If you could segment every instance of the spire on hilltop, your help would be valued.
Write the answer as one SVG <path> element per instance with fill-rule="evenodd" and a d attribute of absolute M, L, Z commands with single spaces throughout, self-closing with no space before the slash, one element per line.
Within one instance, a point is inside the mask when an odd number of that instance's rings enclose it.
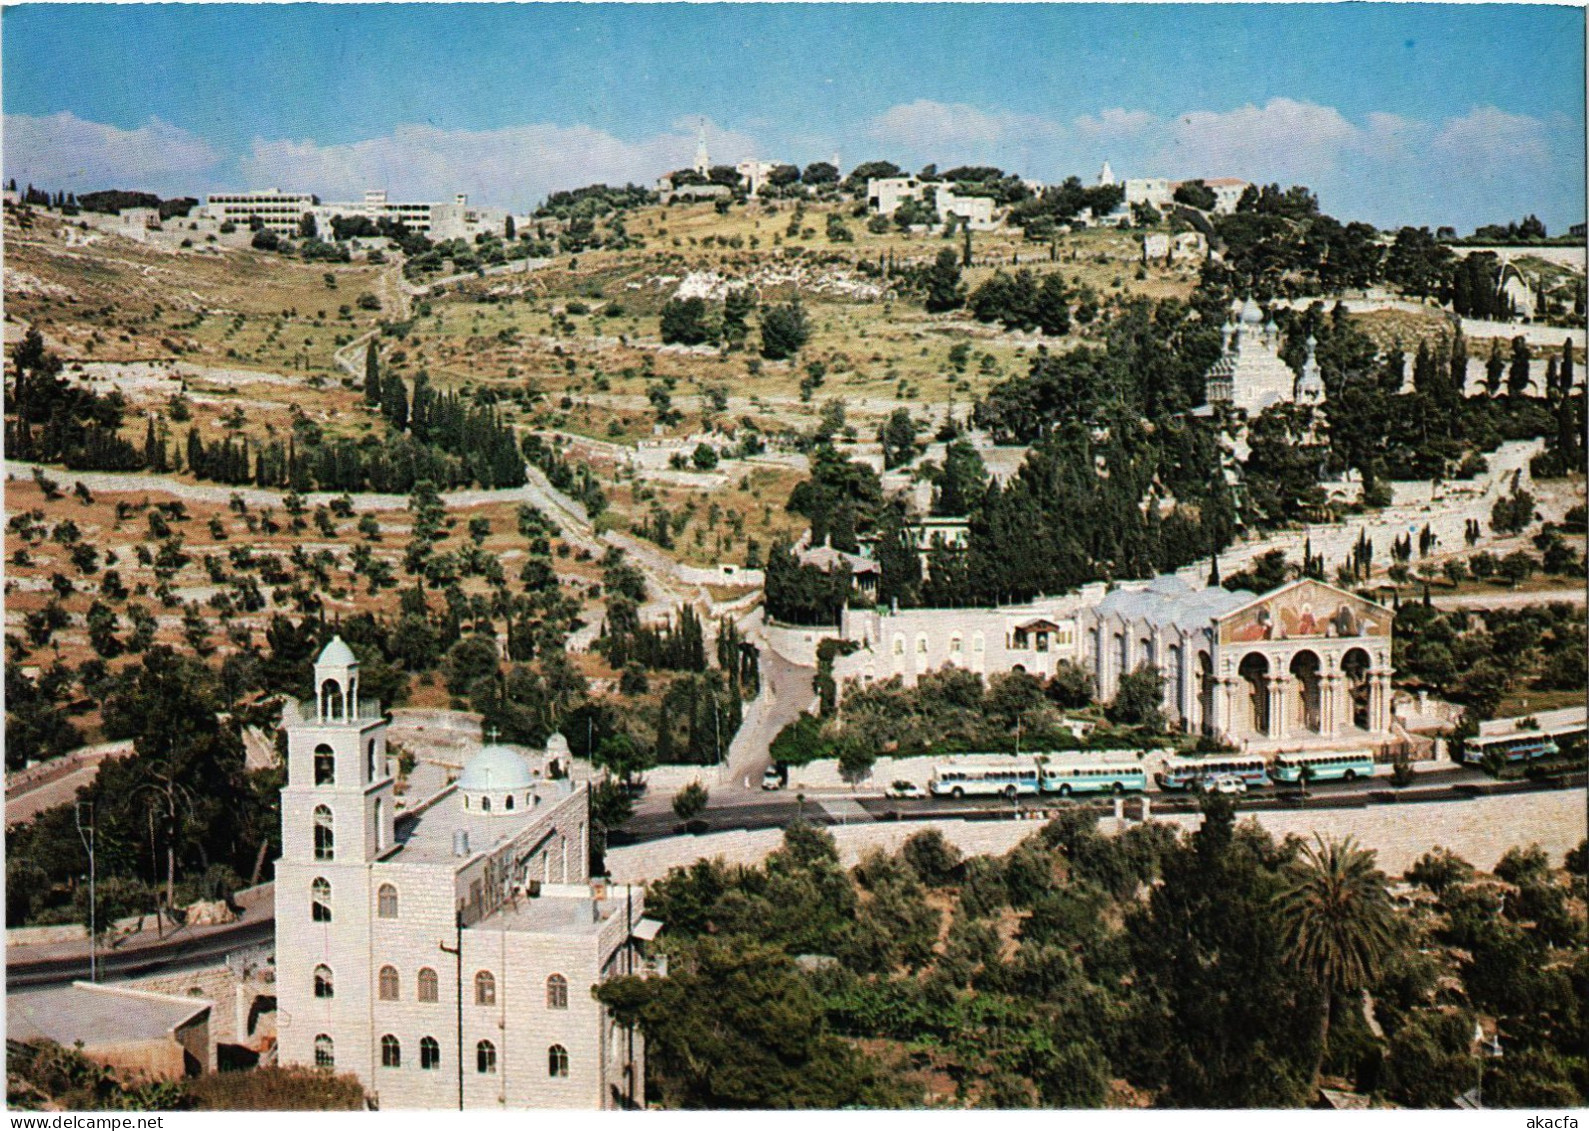
<path fill-rule="evenodd" d="M 698 143 L 695 159 L 695 171 L 703 176 L 708 174 L 711 168 L 707 144 L 704 119 L 699 126 Z"/>

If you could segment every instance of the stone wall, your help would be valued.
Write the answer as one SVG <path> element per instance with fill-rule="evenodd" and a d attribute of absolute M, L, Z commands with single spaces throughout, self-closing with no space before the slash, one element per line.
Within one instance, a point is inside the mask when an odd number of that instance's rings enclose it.
<path fill-rule="evenodd" d="M 208 1021 L 210 1069 L 216 1068 L 215 1045 L 236 1044 L 258 1049 L 275 1034 L 274 986 L 274 967 L 262 966 L 240 971 L 227 964 L 136 979 L 131 982 L 137 989 L 213 1002 Z M 262 1005 L 270 1007 L 255 1011 L 255 1000 L 261 997 L 270 999 Z"/>
<path fill-rule="evenodd" d="M 1581 790 L 1562 790 L 1451 802 L 1432 802 L 1342 810 L 1252 812 L 1244 815 L 1280 839 L 1288 835 L 1338 837 L 1352 836 L 1378 853 L 1380 866 L 1390 875 L 1399 875 L 1434 846 L 1446 847 L 1485 871 L 1492 868 L 1509 847 L 1538 843 L 1557 862 L 1589 833 Z M 641 883 L 662 877 L 670 868 L 717 856 L 732 864 L 757 864 L 782 843 L 782 830 L 774 829 L 679 837 L 609 850 L 605 861 L 614 882 Z M 973 822 L 955 820 L 927 820 L 845 825 L 831 828 L 844 863 L 851 866 L 872 846 L 892 852 L 904 839 L 923 829 L 935 828 L 967 854 L 1002 854 L 1040 826 L 1037 822 L 1024 820 Z M 1155 818 L 1194 830 L 1202 819 L 1199 814 L 1173 814 Z M 1113 819 L 1102 822 L 1105 832 L 1114 831 Z"/>

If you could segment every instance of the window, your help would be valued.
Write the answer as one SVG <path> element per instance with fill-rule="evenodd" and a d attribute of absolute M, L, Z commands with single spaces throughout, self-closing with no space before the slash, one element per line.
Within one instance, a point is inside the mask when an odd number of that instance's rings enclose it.
<path fill-rule="evenodd" d="M 440 1064 L 440 1052 L 439 1045 L 435 1038 L 427 1036 L 420 1040 L 420 1068 L 427 1070 L 433 1070 L 438 1068 Z"/>
<path fill-rule="evenodd" d="M 495 1074 L 497 1070 L 497 1054 L 494 1044 L 488 1040 L 480 1040 L 477 1045 L 476 1051 L 477 1057 L 477 1073 L 482 1074 Z"/>
<path fill-rule="evenodd" d="M 330 719 L 340 719 L 342 715 L 342 692 L 339 683 L 334 679 L 328 679 L 322 682 L 320 689 L 320 716 L 321 720 Z"/>
<path fill-rule="evenodd" d="M 565 1078 L 569 1075 L 568 1054 L 562 1045 L 554 1045 L 549 1048 L 549 1076 L 556 1078 Z"/>
<path fill-rule="evenodd" d="M 333 785 L 335 781 L 335 757 L 334 752 L 330 746 L 325 744 L 319 744 L 315 749 L 313 759 L 315 785 Z"/>
<path fill-rule="evenodd" d="M 316 1068 L 335 1068 L 334 1044 L 332 1038 L 324 1033 L 314 1037 L 314 1055 Z"/>
<path fill-rule="evenodd" d="M 547 978 L 546 989 L 547 1008 L 563 1010 L 568 1008 L 568 983 L 566 978 L 559 974 L 553 974 Z"/>
<path fill-rule="evenodd" d="M 384 808 L 382 799 L 376 799 L 373 808 L 373 841 L 377 852 L 383 851 L 385 847 L 384 830 Z"/>
<path fill-rule="evenodd" d="M 330 999 L 334 997 L 334 975 L 328 966 L 322 964 L 316 966 L 314 970 L 314 997 L 321 999 Z"/>
<path fill-rule="evenodd" d="M 1013 631 L 1012 648 L 1014 649 L 1025 650 L 1028 646 L 1028 636 L 1025 628 L 1018 628 Z"/>
<path fill-rule="evenodd" d="M 378 917 L 384 919 L 397 919 L 399 914 L 399 903 L 397 889 L 392 884 L 381 884 L 378 890 Z"/>
<path fill-rule="evenodd" d="M 510 794 L 505 797 L 504 804 L 505 810 L 512 811 L 514 808 L 515 798 Z"/>
<path fill-rule="evenodd" d="M 377 777 L 377 770 L 376 743 L 374 739 L 370 739 L 367 746 L 367 775 L 369 780 L 374 781 Z"/>
<path fill-rule="evenodd" d="M 960 654 L 962 651 L 962 638 L 957 634 L 951 637 L 950 641 L 949 650 L 951 654 Z"/>
<path fill-rule="evenodd" d="M 1046 631 L 1039 631 L 1036 635 L 1036 652 L 1045 653 L 1049 651 L 1049 633 Z"/>
<path fill-rule="evenodd" d="M 491 809 L 491 801 L 488 795 L 481 798 L 481 810 L 488 813 Z"/>
<path fill-rule="evenodd" d="M 903 636 L 895 635 L 893 643 L 893 654 L 901 656 L 905 653 L 905 642 Z"/>
<path fill-rule="evenodd" d="M 390 965 L 385 965 L 380 970 L 378 976 L 378 991 L 379 999 L 383 1001 L 397 1001 L 400 995 L 399 982 L 399 976 L 396 968 Z"/>
<path fill-rule="evenodd" d="M 917 646 L 916 651 L 920 654 L 926 654 L 928 650 L 928 644 L 926 635 L 918 635 L 917 640 Z"/>
<path fill-rule="evenodd" d="M 316 878 L 311 884 L 311 916 L 313 922 L 331 922 L 333 917 L 330 903 L 331 899 L 331 888 L 329 882 L 323 878 Z"/>
<path fill-rule="evenodd" d="M 393 1034 L 382 1035 L 380 1043 L 381 1047 L 381 1063 L 384 1068 L 401 1068 L 401 1047 L 399 1039 Z"/>
<path fill-rule="evenodd" d="M 314 859 L 328 861 L 334 859 L 334 828 L 332 811 L 328 806 L 320 805 L 313 810 L 314 840 Z"/>
<path fill-rule="evenodd" d="M 417 983 L 417 1001 L 424 1003 L 436 1003 L 439 999 L 439 983 L 436 971 L 430 968 L 423 968 L 418 972 Z"/>
<path fill-rule="evenodd" d="M 489 971 L 482 970 L 475 975 L 475 1000 L 477 1005 L 486 1006 L 494 1005 L 496 1001 L 496 985 L 494 977 Z"/>

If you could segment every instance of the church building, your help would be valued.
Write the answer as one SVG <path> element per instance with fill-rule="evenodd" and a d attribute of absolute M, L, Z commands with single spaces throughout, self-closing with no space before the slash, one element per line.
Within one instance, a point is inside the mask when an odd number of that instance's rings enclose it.
<path fill-rule="evenodd" d="M 1307 344 L 1307 357 L 1300 376 L 1278 355 L 1282 338 L 1272 319 L 1266 319 L 1258 305 L 1251 298 L 1232 305 L 1232 319 L 1223 327 L 1223 354 L 1208 371 L 1205 381 L 1206 405 L 1224 404 L 1239 408 L 1251 419 L 1274 404 L 1285 402 L 1320 405 L 1326 396 L 1315 355 L 1315 340 L 1310 337 Z"/>
<path fill-rule="evenodd" d="M 616 1024 L 591 990 L 609 977 L 652 970 L 641 950 L 661 925 L 644 917 L 644 890 L 593 882 L 589 869 L 590 785 L 571 781 L 566 741 L 554 734 L 539 767 L 508 746 L 486 745 L 468 761 L 457 780 L 429 798 L 402 798 L 389 764 L 385 721 L 376 703 L 359 698 L 359 664 L 340 636 L 329 643 L 314 664 L 315 703 L 284 706 L 289 778 L 281 794 L 282 855 L 276 866 L 276 950 L 280 1061 L 354 1074 L 381 1108 L 617 1108 L 643 1103 L 642 1036 Z"/>
<path fill-rule="evenodd" d="M 1079 665 L 1092 677 L 1099 702 L 1115 698 L 1123 676 L 1147 667 L 1162 678 L 1162 710 L 1170 729 L 1215 738 L 1242 749 L 1265 752 L 1346 746 L 1376 747 L 1392 741 L 1392 610 L 1344 590 L 1313 579 L 1299 579 L 1261 596 L 1168 575 L 1149 580 L 1089 585 L 1066 596 L 989 609 L 845 609 L 837 635 L 858 647 L 832 664 L 835 679 L 862 685 L 897 677 L 908 688 L 932 671 L 958 667 L 986 678 L 1013 670 L 1048 679 L 1065 663 Z"/>

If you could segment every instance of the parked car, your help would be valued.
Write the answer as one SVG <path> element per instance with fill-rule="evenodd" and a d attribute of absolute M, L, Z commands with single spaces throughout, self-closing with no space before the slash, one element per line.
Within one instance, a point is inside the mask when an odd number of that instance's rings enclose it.
<path fill-rule="evenodd" d="M 1233 774 L 1223 774 L 1211 778 L 1206 781 L 1204 789 L 1209 792 L 1234 795 L 1241 795 L 1247 792 L 1247 782 L 1242 778 Z"/>
<path fill-rule="evenodd" d="M 761 789 L 765 791 L 772 791 L 781 790 L 785 784 L 781 772 L 774 766 L 769 766 L 764 772 L 761 782 Z"/>
<path fill-rule="evenodd" d="M 926 792 L 919 784 L 902 780 L 893 782 L 887 792 L 888 797 L 898 799 L 921 799 L 927 796 Z"/>

